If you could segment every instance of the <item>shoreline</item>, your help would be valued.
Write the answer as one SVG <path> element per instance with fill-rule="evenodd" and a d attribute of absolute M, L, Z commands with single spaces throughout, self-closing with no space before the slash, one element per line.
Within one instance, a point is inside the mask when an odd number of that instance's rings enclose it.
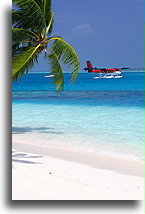
<path fill-rule="evenodd" d="M 68 149 L 59 147 L 45 146 L 44 147 L 39 145 L 30 144 L 29 142 L 25 143 L 26 142 L 19 142 L 13 141 L 13 145 L 12 146 L 14 150 L 19 150 L 28 153 L 33 153 L 35 154 L 58 159 L 70 162 L 81 164 L 92 167 L 96 169 L 110 170 L 120 174 L 135 176 L 143 177 L 144 176 L 143 167 L 143 161 L 124 157 L 116 157 L 112 155 L 108 154 L 104 154 L 93 152 L 89 152 L 78 150 Z"/>

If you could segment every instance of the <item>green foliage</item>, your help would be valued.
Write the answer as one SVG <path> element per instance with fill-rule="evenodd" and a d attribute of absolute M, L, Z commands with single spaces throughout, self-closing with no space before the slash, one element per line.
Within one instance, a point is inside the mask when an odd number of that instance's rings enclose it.
<path fill-rule="evenodd" d="M 22 18 L 21 19 L 22 25 L 24 28 L 25 29 L 29 29 L 38 32 L 40 34 L 46 28 L 46 24 L 43 12 L 42 11 L 39 4 L 36 2 L 41 2 L 41 0 L 38 1 L 34 0 L 13 0 L 13 3 L 18 7 L 20 14 Z"/>
<path fill-rule="evenodd" d="M 13 0 L 13 4 L 15 9 L 12 12 L 12 26 L 13 24 L 12 33 L 12 57 L 13 55 L 12 64 L 12 79 L 16 80 L 24 74 L 25 72 L 28 73 L 29 69 L 33 67 L 36 62 L 38 62 L 38 57 L 41 52 L 45 50 L 45 59 L 49 59 L 50 67 L 50 72 L 55 75 L 53 81 L 56 85 L 56 89 L 59 90 L 63 89 L 64 83 L 63 73 L 60 62 L 62 62 L 67 65 L 71 72 L 73 81 L 75 79 L 78 72 L 79 66 L 79 62 L 78 57 L 76 53 L 73 48 L 60 37 L 49 37 L 52 31 L 53 19 L 53 14 L 51 8 L 51 0 Z M 50 47 L 48 47 L 50 41 L 53 42 Z M 50 53 L 46 53 L 49 49 Z"/>
<path fill-rule="evenodd" d="M 54 52 L 50 49 L 51 53 L 50 53 L 46 56 L 49 58 L 49 62 L 51 70 L 51 72 L 54 76 L 53 81 L 55 85 L 56 83 L 56 90 L 60 90 L 63 89 L 64 83 L 64 79 L 62 69 L 60 63 L 60 61 L 56 53 Z"/>
<path fill-rule="evenodd" d="M 12 33 L 13 43 L 20 43 L 26 40 L 28 41 L 32 41 L 36 38 L 38 37 L 37 34 L 32 31 L 27 30 L 19 28 L 12 28 Z"/>
<path fill-rule="evenodd" d="M 57 55 L 60 60 L 62 60 L 62 61 L 68 68 L 71 72 L 72 76 L 72 80 L 73 82 L 76 78 L 78 72 L 79 66 L 79 62 L 78 57 L 76 53 L 72 47 L 61 38 L 59 37 L 54 37 L 55 40 L 52 45 L 51 48 Z"/>
<path fill-rule="evenodd" d="M 28 72 L 28 69 L 32 67 L 34 64 L 34 62 L 37 62 L 37 56 L 39 45 L 36 47 L 32 46 L 26 47 L 24 47 L 20 49 L 17 49 L 20 51 L 16 53 L 18 54 L 14 56 L 12 60 L 12 80 L 17 80 L 18 78 L 19 77 L 23 75 L 25 73 L 23 72 Z"/>

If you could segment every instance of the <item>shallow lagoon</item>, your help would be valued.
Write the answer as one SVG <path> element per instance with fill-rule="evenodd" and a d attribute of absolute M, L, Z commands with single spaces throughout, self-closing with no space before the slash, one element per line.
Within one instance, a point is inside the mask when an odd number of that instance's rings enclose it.
<path fill-rule="evenodd" d="M 19 81 L 13 84 L 13 133 L 29 135 L 29 139 L 33 138 L 36 141 L 43 141 L 46 147 L 47 145 L 77 149 L 88 151 L 94 151 L 102 153 L 108 153 L 116 155 L 143 159 L 143 76 L 144 76 L 143 72 L 123 72 L 124 78 L 120 79 L 92 79 L 96 74 L 89 74 L 81 73 L 79 74 L 75 83 L 70 84 L 70 76 L 67 72 L 65 75 L 65 87 L 63 92 L 56 93 L 54 87 L 51 83 L 52 79 L 45 78 L 46 73 L 39 73 L 26 75 Z"/>

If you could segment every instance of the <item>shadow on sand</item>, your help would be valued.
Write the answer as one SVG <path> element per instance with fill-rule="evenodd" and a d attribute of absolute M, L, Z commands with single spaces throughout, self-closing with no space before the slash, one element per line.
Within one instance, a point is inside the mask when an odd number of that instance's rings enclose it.
<path fill-rule="evenodd" d="M 40 158 L 43 156 L 37 155 L 33 155 L 25 153 L 20 152 L 12 151 L 12 162 L 22 163 L 27 164 L 42 164 L 37 162 L 32 161 L 28 160 L 31 158 Z M 26 158 L 28 158 L 28 159 L 27 161 Z"/>
<path fill-rule="evenodd" d="M 64 134 L 64 132 L 54 131 L 53 132 L 54 128 L 42 127 L 35 128 L 27 127 L 12 127 L 12 134 L 21 134 L 29 132 L 36 131 L 40 133 L 53 134 Z"/>

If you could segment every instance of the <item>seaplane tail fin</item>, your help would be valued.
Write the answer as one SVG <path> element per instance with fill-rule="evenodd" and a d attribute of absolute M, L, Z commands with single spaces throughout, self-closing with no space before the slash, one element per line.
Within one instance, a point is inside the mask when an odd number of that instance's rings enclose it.
<path fill-rule="evenodd" d="M 87 68 L 93 68 L 91 62 L 89 61 L 87 61 Z"/>

